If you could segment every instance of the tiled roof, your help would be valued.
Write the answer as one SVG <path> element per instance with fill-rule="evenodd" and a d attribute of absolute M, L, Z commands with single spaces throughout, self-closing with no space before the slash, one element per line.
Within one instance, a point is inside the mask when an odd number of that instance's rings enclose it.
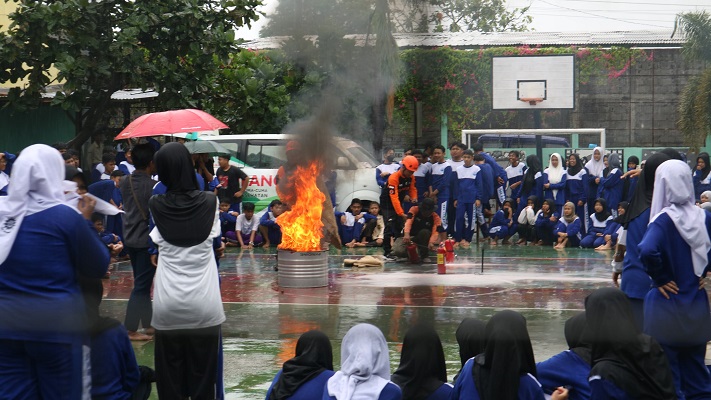
<path fill-rule="evenodd" d="M 680 47 L 684 41 L 683 36 L 678 34 L 671 38 L 671 30 L 664 30 L 650 31 L 638 31 L 582 32 L 504 32 L 489 33 L 471 32 L 447 33 L 398 33 L 393 35 L 400 48 L 407 48 L 438 47 L 447 46 L 455 48 L 473 48 L 499 46 L 531 45 L 562 46 L 574 45 L 579 46 L 627 46 L 650 47 Z M 289 40 L 288 36 L 259 38 L 245 43 L 240 47 L 255 49 L 272 49 L 279 48 L 284 41 Z M 362 34 L 345 35 L 346 38 L 355 40 L 357 45 L 361 46 L 365 44 L 366 35 Z M 314 42 L 318 39 L 315 35 L 304 37 Z M 370 42 L 375 39 L 371 35 Z"/>

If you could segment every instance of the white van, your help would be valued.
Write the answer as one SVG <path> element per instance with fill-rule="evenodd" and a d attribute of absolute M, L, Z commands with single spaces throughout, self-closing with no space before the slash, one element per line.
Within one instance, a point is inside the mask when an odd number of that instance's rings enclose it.
<path fill-rule="evenodd" d="M 277 199 L 275 178 L 279 167 L 286 162 L 285 150 L 286 144 L 292 136 L 284 134 L 256 134 L 254 135 L 226 135 L 201 137 L 201 139 L 218 142 L 232 152 L 231 164 L 243 169 L 250 178 L 250 184 L 242 201 L 255 203 L 256 212 L 261 214 L 273 199 Z M 333 154 L 337 176 L 336 185 L 336 202 L 335 206 L 338 211 L 345 211 L 354 198 L 369 201 L 379 201 L 381 190 L 377 184 L 375 168 L 379 164 L 371 154 L 356 143 L 348 139 L 337 137 L 332 140 L 333 146 L 327 154 Z M 219 168 L 215 156 L 215 171 Z"/>

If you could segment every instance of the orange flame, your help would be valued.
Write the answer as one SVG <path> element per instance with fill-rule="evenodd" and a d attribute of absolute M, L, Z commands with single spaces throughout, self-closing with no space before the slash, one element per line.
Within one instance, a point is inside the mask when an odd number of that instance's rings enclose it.
<path fill-rule="evenodd" d="M 290 206 L 290 210 L 278 216 L 276 221 L 282 231 L 282 242 L 277 248 L 287 250 L 304 252 L 311 251 L 321 251 L 321 240 L 323 236 L 323 224 L 321 217 L 325 195 L 318 189 L 316 180 L 321 173 L 321 164 L 315 161 L 307 166 L 298 166 L 290 175 L 286 177 L 288 190 L 286 198 L 280 195 Z"/>

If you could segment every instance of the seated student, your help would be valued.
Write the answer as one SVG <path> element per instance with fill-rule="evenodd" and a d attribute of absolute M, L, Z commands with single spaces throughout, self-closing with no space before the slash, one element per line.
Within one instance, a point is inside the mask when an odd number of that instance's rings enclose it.
<path fill-rule="evenodd" d="M 485 346 L 485 332 L 486 322 L 472 318 L 464 318 L 458 327 L 455 333 L 455 336 L 458 343 L 461 366 L 458 372 L 455 376 L 453 380 L 455 383 L 461 373 L 461 370 L 469 359 L 484 352 Z"/>
<path fill-rule="evenodd" d="M 322 400 L 339 400 L 362 399 L 385 400 L 400 400 L 402 396 L 402 391 L 397 385 L 390 381 L 390 369 L 389 352 L 386 341 L 381 331 L 373 325 L 362 323 L 352 327 L 343 338 L 341 345 L 341 370 L 335 373 L 326 384 Z"/>
<path fill-rule="evenodd" d="M 557 387 L 564 386 L 569 389 L 569 399 L 574 400 L 585 400 L 590 399 L 591 390 L 588 382 L 591 366 L 591 348 L 585 337 L 587 329 L 585 313 L 583 311 L 565 322 L 565 336 L 569 349 L 558 354 L 536 365 L 538 379 L 544 391 L 549 394 Z"/>
<path fill-rule="evenodd" d="M 604 244 L 605 242 L 604 237 L 604 233 L 609 223 L 612 222 L 613 217 L 609 211 L 605 199 L 601 198 L 595 199 L 594 207 L 594 211 L 589 217 L 590 222 L 588 228 L 587 234 L 580 242 L 580 246 L 584 248 L 595 248 Z"/>
<path fill-rule="evenodd" d="M 112 244 L 118 244 L 122 242 L 120 237 L 110 232 L 107 232 L 104 228 L 104 222 L 105 216 L 98 213 L 93 213 L 91 219 L 92 223 L 103 243 L 107 245 Z"/>
<path fill-rule="evenodd" d="M 589 379 L 592 399 L 677 399 L 671 370 L 667 357 L 658 342 L 650 336 L 641 333 L 635 322 L 629 300 L 623 292 L 616 288 L 603 288 L 595 291 L 585 299 L 585 308 L 591 351 L 592 366 Z"/>
<path fill-rule="evenodd" d="M 571 202 L 567 202 L 563 208 L 563 212 L 558 221 L 558 224 L 554 232 L 557 237 L 557 244 L 553 247 L 558 250 L 562 250 L 566 247 L 579 247 L 581 235 L 580 232 L 582 224 L 579 217 L 575 213 L 575 205 Z"/>
<path fill-rule="evenodd" d="M 270 204 L 266 213 L 264 213 L 260 219 L 259 231 L 264 239 L 264 243 L 263 247 L 267 248 L 273 245 L 277 246 L 281 244 L 282 236 L 281 227 L 276 222 L 277 217 L 283 213 L 284 211 L 283 203 L 279 200 L 275 199 Z"/>
<path fill-rule="evenodd" d="M 366 220 L 366 223 L 361 234 L 360 243 L 356 245 L 358 246 L 379 247 L 383 245 L 383 242 L 385 225 L 383 217 L 380 213 L 380 204 L 374 201 L 371 201 L 368 210 L 369 214 L 376 217 Z"/>
<path fill-rule="evenodd" d="M 432 326 L 419 323 L 408 330 L 403 340 L 400 364 L 398 368 L 393 374 L 391 380 L 401 388 L 404 399 L 440 400 L 448 400 L 453 387 L 447 383 L 447 373 L 443 348 L 439 336 Z"/>
<path fill-rule="evenodd" d="M 12 165 L 17 156 L 7 152 L 0 152 L 0 196 L 8 196 L 8 186 L 10 182 L 10 178 Z"/>
<path fill-rule="evenodd" d="M 496 400 L 544 400 L 544 394 L 540 384 L 536 379 L 536 368 L 532 346 L 526 325 L 526 320 L 521 314 L 508 310 L 496 313 L 486 325 L 485 334 L 486 346 L 484 352 L 467 361 L 455 383 L 450 400 L 467 399 Z M 552 400 L 567 399 L 568 391 L 562 387 L 553 391 Z"/>
<path fill-rule="evenodd" d="M 503 239 L 501 244 L 510 244 L 509 239 L 516 231 L 517 227 L 515 223 L 515 219 L 513 217 L 513 202 L 510 198 L 504 201 L 504 202 L 501 210 L 497 211 L 492 220 L 489 231 L 489 235 L 491 239 L 490 245 L 497 245 L 497 239 Z"/>
<path fill-rule="evenodd" d="M 606 250 L 613 249 L 617 242 L 618 236 L 618 232 L 624 222 L 624 215 L 628 207 L 629 203 L 625 201 L 621 201 L 618 206 L 618 216 L 613 220 L 609 222 L 603 234 L 603 238 L 605 242 L 601 245 L 595 248 L 595 250 Z"/>
<path fill-rule="evenodd" d="M 699 207 L 708 211 L 711 211 L 711 191 L 705 191 L 701 193 L 700 197 L 700 201 L 698 204 Z"/>
<path fill-rule="evenodd" d="M 370 219 L 376 218 L 366 212 L 363 212 L 361 200 L 355 197 L 351 202 L 351 204 L 346 212 L 336 212 L 335 214 L 339 229 L 339 234 L 342 242 L 345 246 L 350 248 L 355 247 L 359 240 L 366 221 L 366 216 Z"/>
<path fill-rule="evenodd" d="M 435 201 L 431 198 L 426 198 L 417 206 L 412 206 L 407 216 L 403 231 L 404 233 L 403 244 L 407 245 L 411 243 L 416 243 L 419 256 L 419 260 L 409 260 L 412 262 L 420 261 L 428 262 L 429 250 L 436 250 L 439 239 L 439 234 L 443 231 L 440 218 L 435 211 Z"/>
<path fill-rule="evenodd" d="M 533 195 L 528 197 L 526 206 L 520 211 L 518 218 L 518 226 L 517 231 L 519 235 L 519 241 L 516 243 L 520 245 L 525 245 L 529 242 L 534 243 L 536 242 L 535 227 L 537 210 L 536 208 L 537 197 Z"/>
<path fill-rule="evenodd" d="M 255 207 L 253 203 L 244 202 L 242 205 L 243 213 L 238 216 L 236 220 L 235 229 L 236 237 L 240 245 L 244 249 L 251 249 L 263 245 L 263 239 L 261 235 L 257 233 L 259 225 L 259 219 L 254 218 L 254 213 Z"/>
<path fill-rule="evenodd" d="M 226 200 L 221 200 L 219 205 L 220 209 L 219 215 L 221 227 L 221 237 L 227 246 L 235 246 L 240 242 L 237 240 L 236 229 L 236 223 L 239 213 L 235 211 L 230 211 L 230 201 Z"/>
<path fill-rule="evenodd" d="M 538 241 L 535 245 L 550 245 L 557 241 L 557 237 L 555 233 L 555 229 L 557 226 L 559 218 L 559 214 L 556 212 L 556 208 L 553 200 L 549 199 L 544 200 L 541 208 L 536 215 L 535 230 Z"/>
<path fill-rule="evenodd" d="M 265 400 L 306 400 L 319 399 L 323 397 L 324 388 L 329 378 L 333 377 L 333 356 L 331 343 L 328 337 L 322 331 L 312 330 L 301 335 L 296 344 L 295 356 L 284 363 L 282 368 L 276 375 L 266 394 Z"/>

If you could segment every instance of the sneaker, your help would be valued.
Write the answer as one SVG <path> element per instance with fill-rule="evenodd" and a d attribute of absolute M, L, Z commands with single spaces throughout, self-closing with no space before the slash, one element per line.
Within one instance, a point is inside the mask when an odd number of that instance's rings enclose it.
<path fill-rule="evenodd" d="M 395 262 L 397 261 L 397 257 L 391 254 L 387 254 L 383 256 L 384 260 L 384 261 L 389 262 Z"/>

